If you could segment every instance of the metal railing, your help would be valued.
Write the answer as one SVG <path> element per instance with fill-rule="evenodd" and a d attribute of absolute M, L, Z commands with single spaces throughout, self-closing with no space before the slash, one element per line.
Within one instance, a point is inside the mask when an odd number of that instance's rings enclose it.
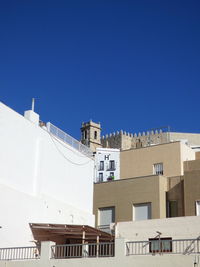
<path fill-rule="evenodd" d="M 18 260 L 35 259 L 39 259 L 40 257 L 39 249 L 36 247 L 12 247 L 10 248 L 0 248 L 0 260 Z"/>
<path fill-rule="evenodd" d="M 177 240 L 162 240 L 146 241 L 142 241 L 126 242 L 126 254 L 127 256 L 132 255 L 149 255 L 169 253 L 170 254 L 183 254 L 181 255 L 199 254 L 200 252 L 200 239 L 181 239 Z"/>
<path fill-rule="evenodd" d="M 49 132 L 55 136 L 62 141 L 66 143 L 72 147 L 85 155 L 89 157 L 92 157 L 93 155 L 92 151 L 86 146 L 84 145 L 80 142 L 66 133 L 49 122 L 46 125 L 48 132 Z"/>
<path fill-rule="evenodd" d="M 57 259 L 74 258 L 94 257 L 113 257 L 114 255 L 114 244 L 113 242 L 110 242 L 106 243 L 97 243 L 80 244 L 60 245 L 55 245 L 51 247 L 51 258 Z"/>

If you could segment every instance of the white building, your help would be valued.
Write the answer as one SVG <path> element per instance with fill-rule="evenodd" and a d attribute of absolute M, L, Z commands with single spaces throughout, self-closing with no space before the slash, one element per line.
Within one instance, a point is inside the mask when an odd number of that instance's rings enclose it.
<path fill-rule="evenodd" d="M 25 117 L 16 112 L 0 102 L 0 208 L 1 212 L 0 221 L 0 247 L 11 246 L 21 246 L 30 245 L 33 238 L 28 223 L 48 223 L 79 224 L 94 225 L 94 216 L 92 216 L 94 161 L 90 154 L 89 149 L 51 124 L 48 124 L 48 128 L 39 126 L 39 115 L 32 111 L 25 112 Z"/>
<path fill-rule="evenodd" d="M 120 151 L 119 149 L 105 148 L 98 148 L 96 149 L 95 160 L 95 182 L 103 182 L 111 180 L 118 180 L 120 175 Z"/>
<path fill-rule="evenodd" d="M 50 267 L 54 266 L 59 267 L 69 267 L 73 266 L 78 267 L 119 267 L 123 266 L 130 267 L 156 267 L 158 266 L 167 267 L 171 266 L 176 267 L 200 267 L 200 240 L 199 233 L 200 217 L 189 216 L 191 217 L 168 218 L 164 219 L 146 220 L 138 222 L 121 222 L 116 224 L 116 235 L 115 242 L 104 243 L 96 243 L 96 248 L 94 243 L 80 244 L 59 245 L 55 246 L 55 243 L 49 242 L 42 242 L 41 253 L 34 254 L 35 248 L 29 251 L 28 256 L 24 257 L 25 251 L 28 251 L 28 248 L 20 248 L 0 249 L 0 267 L 40 267 Z"/>

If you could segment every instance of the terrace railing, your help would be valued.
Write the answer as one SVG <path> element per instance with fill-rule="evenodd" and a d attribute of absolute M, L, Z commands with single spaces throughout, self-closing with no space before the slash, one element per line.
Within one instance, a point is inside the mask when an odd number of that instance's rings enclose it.
<path fill-rule="evenodd" d="M 65 143 L 66 143 L 83 154 L 89 157 L 92 157 L 93 155 L 92 151 L 86 146 L 84 145 L 80 142 L 63 131 L 49 122 L 46 125 L 48 132 L 55 136 L 59 139 Z"/>
<path fill-rule="evenodd" d="M 147 255 L 162 254 L 166 253 L 171 254 L 183 254 L 181 255 L 199 254 L 200 252 L 200 239 L 180 239 L 178 240 L 168 240 L 164 241 L 162 240 L 146 241 L 142 241 L 126 242 L 126 254 L 127 256 L 132 255 Z"/>
<path fill-rule="evenodd" d="M 113 242 L 107 243 L 97 243 L 80 244 L 60 245 L 55 245 L 51 247 L 52 252 L 51 257 L 52 258 L 57 259 L 76 258 L 95 257 L 113 257 L 114 255 L 114 244 Z"/>
<path fill-rule="evenodd" d="M 21 260 L 34 259 L 38 259 L 40 258 L 40 254 L 38 248 L 36 247 L 13 247 L 9 248 L 0 248 L 0 260 Z"/>

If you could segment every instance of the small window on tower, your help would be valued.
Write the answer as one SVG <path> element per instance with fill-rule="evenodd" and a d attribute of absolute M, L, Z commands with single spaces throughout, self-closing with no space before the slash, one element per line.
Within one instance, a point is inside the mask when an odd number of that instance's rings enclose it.
<path fill-rule="evenodd" d="M 87 139 L 87 131 L 85 131 L 85 139 Z"/>
<path fill-rule="evenodd" d="M 94 139 L 97 139 L 97 131 L 94 131 Z"/>

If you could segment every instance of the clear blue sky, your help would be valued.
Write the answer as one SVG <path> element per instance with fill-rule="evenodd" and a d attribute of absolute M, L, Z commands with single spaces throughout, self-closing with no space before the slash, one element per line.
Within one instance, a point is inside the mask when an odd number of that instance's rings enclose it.
<path fill-rule="evenodd" d="M 73 0 L 69 1 L 17 0 L 0 0 L 0 100 L 20 113 L 30 108 L 32 96 L 36 98 L 35 110 L 39 113 L 43 121 L 50 121 L 78 139 L 81 122 L 91 119 L 102 122 L 103 134 L 122 129 L 133 133 L 164 125 L 170 125 L 174 131 L 200 132 L 200 4 L 200 0 L 157 0 L 117 1 L 103 0 L 81 1 Z"/>

